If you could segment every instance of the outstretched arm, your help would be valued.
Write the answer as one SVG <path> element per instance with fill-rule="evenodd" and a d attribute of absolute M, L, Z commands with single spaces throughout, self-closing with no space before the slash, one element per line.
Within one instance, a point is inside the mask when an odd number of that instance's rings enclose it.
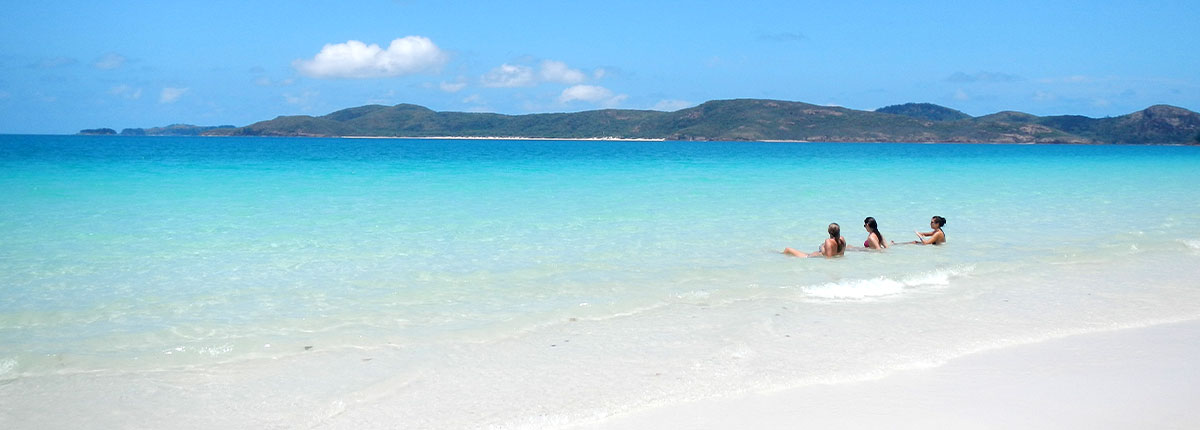
<path fill-rule="evenodd" d="M 918 236 L 928 236 L 928 238 L 919 238 L 919 240 L 913 243 L 926 245 L 935 244 L 939 243 L 944 242 L 944 234 L 940 231 L 935 231 L 928 233 L 923 233 L 917 232 Z"/>

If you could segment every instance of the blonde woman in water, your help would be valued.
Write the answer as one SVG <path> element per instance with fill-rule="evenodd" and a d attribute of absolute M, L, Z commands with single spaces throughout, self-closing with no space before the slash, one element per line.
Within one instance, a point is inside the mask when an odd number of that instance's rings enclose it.
<path fill-rule="evenodd" d="M 836 223 L 831 223 L 827 230 L 829 237 L 819 247 L 818 251 L 813 253 L 805 253 L 790 247 L 784 249 L 783 254 L 804 258 L 821 256 L 828 258 L 843 256 L 846 248 L 846 240 L 840 236 L 840 226 Z"/>

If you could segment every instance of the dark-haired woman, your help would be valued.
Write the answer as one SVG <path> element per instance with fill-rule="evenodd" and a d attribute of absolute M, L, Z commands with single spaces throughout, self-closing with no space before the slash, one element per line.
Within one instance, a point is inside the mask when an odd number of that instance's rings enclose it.
<path fill-rule="evenodd" d="M 868 233 L 868 237 L 864 244 L 864 248 L 875 250 L 881 250 L 888 247 L 881 233 L 879 232 L 876 220 L 872 217 L 867 217 L 864 221 L 864 227 Z"/>
<path fill-rule="evenodd" d="M 930 226 L 933 230 L 929 232 L 923 232 L 915 231 L 919 239 L 919 240 L 912 243 L 926 245 L 938 245 L 946 242 L 946 237 L 944 232 L 942 229 L 947 223 L 946 219 L 940 216 L 933 216 L 930 222 Z"/>
<path fill-rule="evenodd" d="M 823 242 L 819 247 L 818 251 L 810 254 L 802 252 L 793 248 L 786 248 L 782 253 L 794 256 L 804 258 L 822 256 L 828 258 L 843 256 L 846 248 L 846 240 L 840 236 L 840 226 L 836 223 L 831 223 L 828 227 L 827 231 L 830 237 Z"/>

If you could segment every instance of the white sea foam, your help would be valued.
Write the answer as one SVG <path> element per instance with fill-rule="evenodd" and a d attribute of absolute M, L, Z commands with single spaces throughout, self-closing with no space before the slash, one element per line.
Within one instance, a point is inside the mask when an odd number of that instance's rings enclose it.
<path fill-rule="evenodd" d="M 895 279 L 884 276 L 870 279 L 860 279 L 828 283 L 817 286 L 803 288 L 804 293 L 809 296 L 822 299 L 843 300 L 867 300 L 896 295 L 903 293 L 907 289 L 925 287 L 949 285 L 951 278 L 967 275 L 974 270 L 974 265 L 958 268 L 945 268 L 913 275 L 899 279 Z"/>
<path fill-rule="evenodd" d="M 18 363 L 15 359 L 7 358 L 0 361 L 0 380 L 11 379 L 16 377 L 15 372 L 16 367 Z"/>

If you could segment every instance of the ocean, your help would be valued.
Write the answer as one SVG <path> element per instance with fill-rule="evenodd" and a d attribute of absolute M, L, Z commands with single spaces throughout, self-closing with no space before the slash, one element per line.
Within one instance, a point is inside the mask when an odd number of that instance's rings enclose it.
<path fill-rule="evenodd" d="M 1200 319 L 1200 147 L 929 144 L 21 136 L 0 136 L 0 428 L 560 428 L 653 407 L 695 400 L 878 378 L 901 370 L 936 366 L 967 354 L 1080 334 Z M 786 246 L 814 252 L 834 221 L 852 246 L 866 240 L 862 220 L 870 215 L 893 247 L 883 252 L 855 251 L 835 259 L 797 259 L 779 254 Z M 948 219 L 943 246 L 907 245 L 935 214 Z"/>

